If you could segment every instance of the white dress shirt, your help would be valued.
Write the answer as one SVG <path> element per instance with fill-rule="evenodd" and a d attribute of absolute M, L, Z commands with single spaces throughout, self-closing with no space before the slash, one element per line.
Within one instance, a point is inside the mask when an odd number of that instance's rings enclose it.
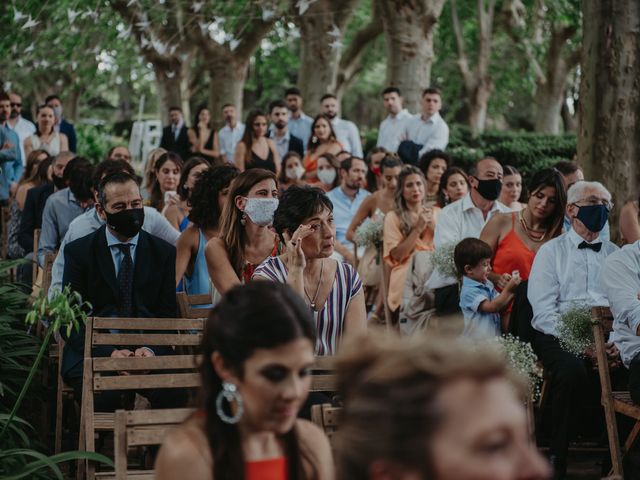
<path fill-rule="evenodd" d="M 434 149 L 445 150 L 449 139 L 449 128 L 438 112 L 437 112 L 424 122 L 420 114 L 415 115 L 412 119 L 407 120 L 406 125 L 406 130 L 405 134 L 407 139 L 423 146 L 418 155 L 422 156 L 426 152 Z"/>
<path fill-rule="evenodd" d="M 399 144 L 404 138 L 406 127 L 405 123 L 413 117 L 406 109 L 402 109 L 396 116 L 389 115 L 381 122 L 376 146 L 385 148 L 388 152 L 397 152 Z"/>
<path fill-rule="evenodd" d="M 9 122 L 7 122 L 7 126 L 13 130 L 18 136 L 20 140 L 20 149 L 23 165 L 26 165 L 26 158 L 24 148 L 24 140 L 32 135 L 36 133 L 36 128 L 34 124 L 30 121 L 25 119 L 20 115 L 17 122 L 13 128 Z"/>
<path fill-rule="evenodd" d="M 602 243 L 601 251 L 597 252 L 590 249 L 578 249 L 579 244 L 585 240 L 572 230 L 542 245 L 535 257 L 528 281 L 528 298 L 533 310 L 532 327 L 540 332 L 557 337 L 557 323 L 560 315 L 576 304 L 583 306 L 608 306 L 609 303 L 600 280 L 600 274 L 607 256 L 619 249 L 614 243 L 597 239 L 591 243 Z"/>
<path fill-rule="evenodd" d="M 338 142 L 341 143 L 344 150 L 359 158 L 363 158 L 363 154 L 358 127 L 351 121 L 336 117 L 331 121 Z"/>
<path fill-rule="evenodd" d="M 482 210 L 473 203 L 470 192 L 462 198 L 444 207 L 440 213 L 437 220 L 434 235 L 434 244 L 436 248 L 451 243 L 457 243 L 463 239 L 469 237 L 479 238 L 481 232 L 485 225 L 495 213 L 502 213 L 511 211 L 508 207 L 497 201 L 494 203 L 485 220 Z"/>
<path fill-rule="evenodd" d="M 273 141 L 275 145 L 281 161 L 282 161 L 285 155 L 290 151 L 289 146 L 291 135 L 288 129 L 282 137 L 277 137 L 275 127 L 269 131 L 269 136 Z"/>
<path fill-rule="evenodd" d="M 234 163 L 235 150 L 238 143 L 244 134 L 245 125 L 239 121 L 233 129 L 226 125 L 218 131 L 219 136 L 219 140 L 221 155 L 225 155 L 228 162 Z"/>
<path fill-rule="evenodd" d="M 640 323 L 640 300 L 637 296 L 640 292 L 640 240 L 632 244 L 627 245 L 609 255 L 604 263 L 600 280 L 604 291 L 608 299 L 614 318 L 613 330 L 609 340 L 614 342 L 620 352 L 622 361 L 627 368 L 631 362 L 640 352 L 640 338 L 636 333 Z"/>
<path fill-rule="evenodd" d="M 304 150 L 307 150 L 309 138 L 311 137 L 311 127 L 313 123 L 313 119 L 307 115 L 303 112 L 300 112 L 298 118 L 295 118 L 289 113 L 288 130 L 290 133 L 303 141 Z"/>

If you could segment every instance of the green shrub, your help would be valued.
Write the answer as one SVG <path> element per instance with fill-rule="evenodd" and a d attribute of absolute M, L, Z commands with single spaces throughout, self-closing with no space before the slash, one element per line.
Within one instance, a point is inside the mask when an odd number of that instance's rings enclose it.
<path fill-rule="evenodd" d="M 93 163 L 98 163 L 104 159 L 109 149 L 119 144 L 104 128 L 97 127 L 93 125 L 82 124 L 75 125 L 77 137 L 77 151 L 78 155 L 86 158 Z"/>

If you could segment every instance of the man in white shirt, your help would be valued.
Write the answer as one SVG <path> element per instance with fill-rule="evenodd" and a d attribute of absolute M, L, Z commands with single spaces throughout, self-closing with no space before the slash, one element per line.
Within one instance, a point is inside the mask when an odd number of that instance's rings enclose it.
<path fill-rule="evenodd" d="M 449 127 L 439 113 L 442 105 L 441 93 L 439 89 L 435 88 L 428 88 L 423 91 L 421 100 L 422 112 L 420 115 L 416 115 L 405 123 L 405 138 L 413 142 L 421 147 L 418 153 L 418 158 L 428 151 L 434 149 L 445 150 L 447 146 L 449 138 Z"/>
<path fill-rule="evenodd" d="M 413 117 L 407 110 L 403 108 L 403 100 L 400 90 L 396 87 L 388 87 L 382 92 L 384 106 L 389 115 L 380 123 L 378 138 L 376 146 L 385 148 L 389 152 L 397 152 L 400 142 L 404 139 L 405 129 L 405 123 Z"/>
<path fill-rule="evenodd" d="M 10 100 L 11 111 L 9 119 L 7 121 L 8 126 L 17 134 L 20 140 L 20 149 L 23 165 L 26 165 L 26 158 L 24 150 L 24 140 L 32 135 L 36 132 L 36 128 L 34 124 L 21 116 L 22 100 L 20 96 L 17 93 L 13 92 L 9 94 Z"/>
<path fill-rule="evenodd" d="M 608 306 L 609 302 L 600 279 L 600 273 L 608 255 L 618 250 L 616 245 L 599 237 L 611 208 L 611 195 L 601 183 L 580 181 L 569 188 L 566 212 L 571 221 L 572 229 L 558 237 L 547 242 L 537 252 L 528 281 L 528 296 L 533 312 L 532 326 L 536 331 L 532 340 L 533 347 L 551 380 L 552 413 L 551 458 L 557 477 L 565 474 L 569 441 L 577 415 L 576 407 L 589 384 L 586 367 L 584 361 L 561 347 L 558 337 L 558 324 L 561 315 L 576 304 L 584 306 Z"/>
<path fill-rule="evenodd" d="M 300 90 L 296 87 L 291 87 L 285 91 L 285 98 L 289 112 L 289 122 L 288 124 L 290 133 L 303 141 L 304 150 L 306 151 L 308 147 L 308 142 L 311 136 L 311 128 L 313 121 L 311 117 L 305 114 L 302 110 L 303 101 Z"/>
<path fill-rule="evenodd" d="M 245 126 L 242 122 L 237 122 L 237 112 L 235 106 L 231 104 L 227 104 L 223 106 L 222 114 L 224 118 L 225 126 L 218 131 L 219 137 L 221 155 L 226 162 L 230 163 L 234 163 L 235 150 L 238 143 L 244 134 Z"/>
<path fill-rule="evenodd" d="M 363 158 L 363 154 L 360 136 L 358 128 L 353 122 L 338 117 L 338 104 L 337 97 L 332 94 L 325 94 L 321 99 L 321 112 L 329 117 L 336 135 L 338 142 L 341 143 L 344 150 L 359 158 Z"/>

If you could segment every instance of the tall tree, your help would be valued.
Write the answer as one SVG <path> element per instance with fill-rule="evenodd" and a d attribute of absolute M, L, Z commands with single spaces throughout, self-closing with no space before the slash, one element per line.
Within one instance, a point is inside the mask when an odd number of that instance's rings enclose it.
<path fill-rule="evenodd" d="M 495 0 L 478 0 L 475 15 L 477 19 L 477 37 L 473 43 L 477 46 L 475 66 L 471 67 L 463 30 L 459 17 L 457 5 L 455 0 L 451 0 L 452 25 L 454 30 L 458 55 L 458 66 L 464 80 L 465 100 L 468 116 L 468 123 L 472 131 L 476 135 L 484 131 L 486 124 L 489 99 L 493 89 L 494 84 L 489 72 L 491 58 L 494 16 L 495 10 Z"/>
<path fill-rule="evenodd" d="M 615 201 L 620 205 L 632 194 L 637 195 L 637 188 L 640 178 L 640 169 L 638 163 L 640 156 L 640 90 L 637 83 L 640 78 L 640 3 L 636 0 L 583 0 L 584 35 L 582 53 L 580 99 L 579 105 L 580 119 L 578 146 L 578 162 L 582 165 L 586 178 L 601 180 L 612 193 Z M 619 207 L 613 211 L 612 232 L 618 233 Z"/>
<path fill-rule="evenodd" d="M 421 91 L 430 84 L 431 78 L 431 67 L 434 59 L 433 40 L 435 28 L 442 11 L 444 0 L 376 0 L 379 8 L 385 34 L 387 55 L 387 84 L 399 87 L 403 93 L 405 106 L 414 112 L 420 110 Z"/>

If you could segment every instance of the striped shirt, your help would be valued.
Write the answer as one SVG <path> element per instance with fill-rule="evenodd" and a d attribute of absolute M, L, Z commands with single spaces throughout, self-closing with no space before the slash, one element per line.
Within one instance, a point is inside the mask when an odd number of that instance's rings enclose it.
<path fill-rule="evenodd" d="M 315 354 L 320 356 L 327 355 L 334 355 L 337 350 L 337 344 L 343 332 L 345 315 L 351 299 L 357 295 L 363 287 L 358 274 L 352 266 L 343 262 L 338 262 L 332 289 L 321 311 L 312 311 L 316 325 L 317 331 Z M 254 272 L 254 278 L 259 276 L 275 282 L 286 283 L 288 276 L 287 268 L 279 257 L 270 257 L 261 264 Z"/>

